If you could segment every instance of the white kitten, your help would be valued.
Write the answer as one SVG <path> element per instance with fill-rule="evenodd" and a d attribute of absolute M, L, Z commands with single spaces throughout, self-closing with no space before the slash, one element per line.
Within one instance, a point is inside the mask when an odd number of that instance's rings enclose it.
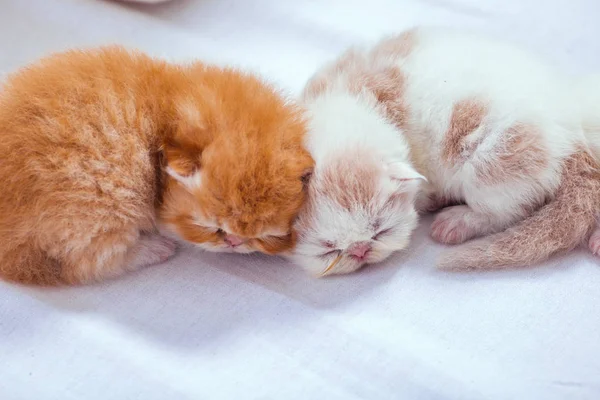
<path fill-rule="evenodd" d="M 565 78 L 529 54 L 504 43 L 447 30 L 422 28 L 408 31 L 396 37 L 385 39 L 368 51 L 350 50 L 314 76 L 305 89 L 304 99 L 312 120 L 309 144 L 317 166 L 311 185 L 309 202 L 297 221 L 298 244 L 293 259 L 312 273 L 347 273 L 365 264 L 380 261 L 396 250 L 404 249 L 416 224 L 415 206 L 422 211 L 431 211 L 455 203 L 463 204 L 447 208 L 437 215 L 431 229 L 432 238 L 442 243 L 457 244 L 473 238 L 492 234 L 443 255 L 439 265 L 446 268 L 472 268 L 523 265 L 540 261 L 559 251 L 572 249 L 593 232 L 600 207 L 600 179 L 597 161 L 588 153 L 589 146 L 581 121 L 588 121 L 589 134 L 600 131 L 593 104 L 598 95 L 581 95 L 589 92 Z M 600 249 L 599 231 L 590 238 L 589 246 L 597 255 Z M 600 145 L 600 135 L 594 135 L 592 143 Z M 428 183 L 418 184 L 422 175 Z"/>
<path fill-rule="evenodd" d="M 423 178 L 407 161 L 408 145 L 392 125 L 376 112 L 368 100 L 337 93 L 330 93 L 320 97 L 307 105 L 310 116 L 310 131 L 319 133 L 309 136 L 307 146 L 315 161 L 316 166 L 310 182 L 308 201 L 295 223 L 298 236 L 297 245 L 292 258 L 314 275 L 322 274 L 328 266 L 337 263 L 327 273 L 344 273 L 354 271 L 364 264 L 378 262 L 386 258 L 393 252 L 406 247 L 412 231 L 417 223 L 417 214 L 413 205 L 419 182 Z"/>

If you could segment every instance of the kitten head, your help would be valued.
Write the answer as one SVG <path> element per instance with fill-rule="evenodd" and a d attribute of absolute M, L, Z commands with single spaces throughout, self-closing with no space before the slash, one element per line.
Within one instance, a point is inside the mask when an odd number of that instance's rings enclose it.
<path fill-rule="evenodd" d="M 288 103 L 272 88 L 254 77 L 231 70 L 197 67 L 192 76 L 193 83 L 184 97 L 175 103 L 176 122 L 164 145 L 164 168 L 167 175 L 160 218 L 166 227 L 184 239 L 210 251 L 246 253 L 256 251 L 272 254 L 293 248 L 295 239 L 291 225 L 305 199 L 307 182 L 313 167 L 313 160 L 302 144 L 306 129 L 300 110 Z"/>
<path fill-rule="evenodd" d="M 414 198 L 422 177 L 406 163 L 384 163 L 379 159 L 356 149 L 356 151 L 341 154 L 329 163 L 317 168 L 311 180 L 308 199 L 295 224 L 295 229 L 298 237 L 292 260 L 314 275 L 344 274 L 354 271 L 365 265 L 382 261 L 396 251 L 404 249 L 408 245 L 410 237 L 417 224 L 418 216 L 414 207 Z"/>
<path fill-rule="evenodd" d="M 424 177 L 414 170 L 409 161 L 408 146 L 397 129 L 382 118 L 376 107 L 370 102 L 355 96 L 342 93 L 329 93 L 307 103 L 311 126 L 308 138 L 308 146 L 317 164 L 309 186 L 307 202 L 300 213 L 295 224 L 297 244 L 290 258 L 314 275 L 340 274 L 355 271 L 364 265 L 382 261 L 395 251 L 405 249 L 418 220 L 414 205 L 415 197 Z"/>

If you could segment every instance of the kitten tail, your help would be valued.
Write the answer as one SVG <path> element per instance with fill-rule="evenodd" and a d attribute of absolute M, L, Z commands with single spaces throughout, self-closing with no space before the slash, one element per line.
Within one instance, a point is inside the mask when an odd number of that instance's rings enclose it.
<path fill-rule="evenodd" d="M 600 170 L 596 161 L 586 151 L 580 151 L 569 158 L 564 165 L 561 184 L 554 200 L 544 206 L 531 216 L 505 231 L 468 243 L 450 251 L 442 253 L 437 264 L 438 268 L 446 270 L 456 270 L 495 269 L 511 267 L 525 266 L 541 262 L 553 255 L 571 250 L 588 238 L 595 227 L 600 209 Z"/>

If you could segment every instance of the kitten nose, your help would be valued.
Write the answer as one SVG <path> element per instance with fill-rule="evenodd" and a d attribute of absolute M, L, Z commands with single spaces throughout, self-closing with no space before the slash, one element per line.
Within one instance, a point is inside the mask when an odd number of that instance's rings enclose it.
<path fill-rule="evenodd" d="M 347 250 L 348 253 L 352 256 L 361 260 L 366 257 L 366 256 L 371 249 L 371 246 L 369 242 L 356 242 L 351 245 Z"/>
<path fill-rule="evenodd" d="M 231 247 L 236 247 L 244 243 L 245 241 L 241 237 L 234 235 L 231 234 L 227 234 L 224 239 L 225 242 Z"/>

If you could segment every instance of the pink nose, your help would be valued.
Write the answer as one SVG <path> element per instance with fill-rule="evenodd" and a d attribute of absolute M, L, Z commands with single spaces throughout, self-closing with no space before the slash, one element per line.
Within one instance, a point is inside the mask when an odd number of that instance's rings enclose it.
<path fill-rule="evenodd" d="M 368 254 L 371 249 L 371 245 L 367 242 L 359 242 L 352 244 L 347 250 L 350 255 L 354 257 L 362 260 Z"/>
<path fill-rule="evenodd" d="M 241 237 L 234 235 L 231 234 L 227 234 L 224 239 L 225 242 L 231 247 L 236 247 L 244 243 L 245 241 Z"/>

